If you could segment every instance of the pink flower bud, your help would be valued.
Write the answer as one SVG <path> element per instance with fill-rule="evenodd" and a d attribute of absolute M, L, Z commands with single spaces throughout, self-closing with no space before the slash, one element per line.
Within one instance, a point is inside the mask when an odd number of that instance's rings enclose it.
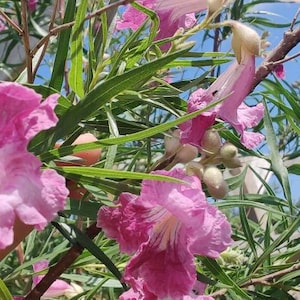
<path fill-rule="evenodd" d="M 165 151 L 165 155 L 168 157 L 174 154 L 178 149 L 181 145 L 179 139 L 180 132 L 178 128 L 177 130 L 175 130 L 169 135 L 165 135 L 164 139 Z"/>
<path fill-rule="evenodd" d="M 175 157 L 175 161 L 178 163 L 182 163 L 184 164 L 189 162 L 196 158 L 198 155 L 198 150 L 196 147 L 189 144 L 185 144 L 180 148 Z"/>
<path fill-rule="evenodd" d="M 209 155 L 216 154 L 222 146 L 221 139 L 217 131 L 218 130 L 212 129 L 208 130 L 207 130 L 204 135 L 201 142 L 201 146 L 204 153 L 209 156 Z"/>

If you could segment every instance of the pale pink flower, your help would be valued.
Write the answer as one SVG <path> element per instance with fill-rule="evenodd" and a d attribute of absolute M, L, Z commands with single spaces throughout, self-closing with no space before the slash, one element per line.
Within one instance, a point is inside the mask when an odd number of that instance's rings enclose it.
<path fill-rule="evenodd" d="M 197 176 L 187 176 L 182 169 L 174 169 L 170 171 L 157 171 L 153 173 L 174 177 L 183 180 L 186 184 L 149 180 L 144 180 L 142 184 L 141 196 L 128 193 L 122 193 L 119 198 L 116 207 L 103 207 L 99 210 L 97 225 L 102 228 L 106 235 L 110 238 L 117 240 L 120 246 L 120 250 L 129 254 L 134 254 L 125 269 L 123 280 L 133 288 L 132 292 L 141 297 L 137 299 L 181 299 L 185 296 L 194 297 L 192 289 L 197 284 L 194 260 L 194 254 L 215 258 L 231 244 L 231 228 L 225 216 L 213 206 L 207 203 L 200 181 Z M 135 299 L 129 296 L 122 299 Z"/>
<path fill-rule="evenodd" d="M 194 14 L 184 14 L 176 18 L 172 18 L 172 14 L 173 10 L 160 10 L 158 7 L 156 10 L 156 0 L 138 0 L 137 2 L 142 5 L 150 9 L 154 9 L 159 17 L 160 23 L 159 31 L 156 37 L 157 40 L 162 39 L 173 36 L 179 28 L 190 28 L 196 23 L 196 19 Z M 147 15 L 129 5 L 123 13 L 121 19 L 117 21 L 116 27 L 118 30 L 125 29 L 129 28 L 135 31 L 139 28 L 146 19 Z M 166 50 L 170 47 L 170 43 L 167 43 L 161 46 L 162 50 Z"/>
<path fill-rule="evenodd" d="M 42 130 L 46 129 L 55 125 L 58 120 L 53 111 L 58 95 L 53 95 L 47 98 L 44 102 L 40 103 L 42 97 L 33 90 L 15 83 L 7 83 L 0 83 L 0 130 L 1 134 L 0 147 L 0 199 L 1 203 L 0 214 L 0 249 L 3 249 L 12 244 L 14 238 L 13 233 L 13 228 L 16 216 L 24 223 L 30 225 L 34 225 L 36 229 L 41 230 L 56 216 L 58 211 L 63 209 L 68 193 L 64 178 L 51 169 L 41 170 L 41 162 L 32 154 L 27 151 L 27 146 L 32 137 Z"/>
<path fill-rule="evenodd" d="M 43 294 L 42 299 L 51 299 L 54 297 L 66 296 L 70 298 L 75 296 L 82 292 L 83 292 L 82 288 L 77 285 L 73 283 L 69 284 L 65 281 L 64 280 L 56 279 L 51 285 L 47 291 Z M 34 272 L 38 272 L 43 270 L 47 268 L 49 264 L 47 260 L 43 260 L 33 264 L 33 266 Z M 35 286 L 41 281 L 44 276 L 45 275 L 35 275 L 37 276 L 33 276 L 33 285 Z"/>

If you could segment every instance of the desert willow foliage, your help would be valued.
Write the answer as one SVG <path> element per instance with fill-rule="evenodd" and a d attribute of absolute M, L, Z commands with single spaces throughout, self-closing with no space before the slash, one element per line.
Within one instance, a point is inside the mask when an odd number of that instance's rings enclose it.
<path fill-rule="evenodd" d="M 258 31 L 267 24 L 276 27 L 257 13 L 254 1 L 178 0 L 94 1 L 0 1 L 0 69 L 11 82 L 0 82 L 0 167 L 0 215 L 1 299 L 38 299 L 75 297 L 130 300 L 172 300 L 250 299 L 259 298 L 290 299 L 298 280 L 300 246 L 291 239 L 300 226 L 299 212 L 289 185 L 289 173 L 299 174 L 298 164 L 285 165 L 287 158 L 296 158 L 299 152 L 299 109 L 297 94 L 292 86 L 270 76 L 255 92 L 250 93 L 273 68 L 278 75 L 296 55 L 288 56 L 288 51 L 300 41 L 300 29 L 295 16 L 278 47 L 261 50 Z M 273 174 L 282 190 L 274 189 L 263 176 L 267 172 Z M 255 177 L 264 193 L 249 188 L 248 179 Z M 24 63 L 18 64 L 9 59 L 20 49 Z M 260 166 L 244 163 L 254 156 L 264 162 Z M 256 59 L 261 53 L 268 63 L 257 68 Z M 262 211 L 263 222 L 253 216 L 253 209 Z M 274 2 L 286 9 L 289 4 Z M 213 44 L 214 52 L 207 52 Z M 222 42 L 231 39 L 231 45 Z"/>

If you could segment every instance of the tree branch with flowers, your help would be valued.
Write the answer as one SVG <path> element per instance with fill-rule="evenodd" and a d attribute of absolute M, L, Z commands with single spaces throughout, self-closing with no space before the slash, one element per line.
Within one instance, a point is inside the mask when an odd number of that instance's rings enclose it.
<path fill-rule="evenodd" d="M 23 0 L 7 2 L 0 1 L 0 53 L 1 157 L 0 257 L 1 261 L 0 299 L 203 299 L 297 299 L 299 295 L 299 213 L 298 192 L 294 185 L 299 175 L 299 132 L 300 110 L 298 95 L 299 84 L 290 80 L 290 63 L 297 64 L 299 36 L 297 3 L 273 2 L 274 7 L 294 8 L 288 22 L 281 25 L 279 16 L 260 8 L 270 1 L 189 0 L 185 2 L 170 0 L 102 1 Z M 269 42 L 279 29 L 283 38 L 268 51 Z"/>

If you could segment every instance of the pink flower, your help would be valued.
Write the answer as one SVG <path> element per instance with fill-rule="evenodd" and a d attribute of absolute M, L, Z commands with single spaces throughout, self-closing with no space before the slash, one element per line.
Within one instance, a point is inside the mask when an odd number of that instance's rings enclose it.
<path fill-rule="evenodd" d="M 250 93 L 255 73 L 255 57 L 252 52 L 256 51 L 258 41 L 255 41 L 255 36 L 250 28 L 243 28 L 246 26 L 232 20 L 230 24 L 237 32 L 233 42 L 233 46 L 237 58 L 215 81 L 207 90 L 199 89 L 192 93 L 188 101 L 188 113 L 190 113 L 204 108 L 209 104 L 220 99 L 224 99 L 220 104 L 193 119 L 183 123 L 178 127 L 182 130 L 181 137 L 181 143 L 185 144 L 189 143 L 201 149 L 201 140 L 205 132 L 214 122 L 215 116 L 231 124 L 241 135 L 241 141 L 244 146 L 248 148 L 256 147 L 265 137 L 259 133 L 247 132 L 246 129 L 251 128 L 257 125 L 263 117 L 264 109 L 263 105 L 259 104 L 253 107 L 249 107 L 243 102 L 247 95 Z M 246 38 L 248 33 L 254 43 L 249 42 Z"/>
<path fill-rule="evenodd" d="M 57 211 L 63 210 L 68 193 L 68 191 L 65 186 L 65 179 L 53 170 L 41 170 L 41 162 L 32 154 L 27 151 L 27 146 L 30 139 L 40 131 L 56 125 L 57 119 L 53 111 L 58 95 L 53 95 L 47 98 L 44 102 L 40 103 L 42 97 L 33 90 L 15 83 L 0 83 L 0 105 L 1 109 L 0 128 L 1 133 L 0 148 L 0 199 L 1 203 L 0 214 L 0 249 L 4 249 L 13 243 L 13 228 L 16 216 L 24 223 L 30 225 L 34 225 L 36 229 L 41 230 L 56 216 Z"/>
<path fill-rule="evenodd" d="M 168 10 L 156 8 L 156 0 L 138 0 L 137 2 L 142 5 L 150 9 L 156 10 L 158 16 L 160 21 L 160 28 L 158 33 L 156 37 L 157 40 L 162 39 L 173 36 L 179 28 L 190 28 L 196 23 L 196 19 L 194 14 L 183 14 L 175 18 L 172 17 L 173 10 Z M 118 30 L 125 29 L 129 28 L 135 31 L 139 28 L 146 19 L 147 15 L 129 5 L 122 15 L 121 19 L 117 21 L 116 27 Z M 167 50 L 170 46 L 170 42 L 161 46 L 162 50 Z"/>
<path fill-rule="evenodd" d="M 0 32 L 8 28 L 6 27 L 8 26 L 6 26 L 4 18 L 1 16 L 0 17 Z"/>
<path fill-rule="evenodd" d="M 285 77 L 285 73 L 284 66 L 283 64 L 279 64 L 275 66 L 274 70 L 275 74 L 279 79 L 284 79 Z"/>
<path fill-rule="evenodd" d="M 119 243 L 121 251 L 131 254 L 135 253 L 126 267 L 123 279 L 133 288 L 132 292 L 141 297 L 136 299 L 180 299 L 184 296 L 194 296 L 192 291 L 197 282 L 193 255 L 198 254 L 215 258 L 231 244 L 231 228 L 224 215 L 213 206 L 207 203 L 200 181 L 196 176 L 187 176 L 182 169 L 176 169 L 169 171 L 156 171 L 155 173 L 173 177 L 183 180 L 186 184 L 147 180 L 143 180 L 141 195 L 137 196 L 129 193 L 122 193 L 119 198 L 116 207 L 102 207 L 99 211 L 97 225 L 103 228 L 106 235 Z M 131 296 L 125 294 L 124 299 L 135 299 Z"/>
<path fill-rule="evenodd" d="M 36 10 L 36 5 L 37 7 L 38 0 L 28 0 L 27 3 L 29 11 L 32 12 Z"/>
<path fill-rule="evenodd" d="M 82 288 L 77 285 L 73 283 L 69 284 L 63 280 L 57 279 L 51 285 L 47 291 L 43 294 L 42 299 L 45 299 L 62 296 L 73 297 L 77 295 L 82 292 L 83 292 Z M 35 272 L 38 272 L 42 270 L 47 268 L 49 264 L 47 260 L 43 260 L 33 264 L 33 268 Z M 33 282 L 34 286 L 35 286 L 41 281 L 44 276 L 45 275 L 38 275 L 33 277 Z"/>

